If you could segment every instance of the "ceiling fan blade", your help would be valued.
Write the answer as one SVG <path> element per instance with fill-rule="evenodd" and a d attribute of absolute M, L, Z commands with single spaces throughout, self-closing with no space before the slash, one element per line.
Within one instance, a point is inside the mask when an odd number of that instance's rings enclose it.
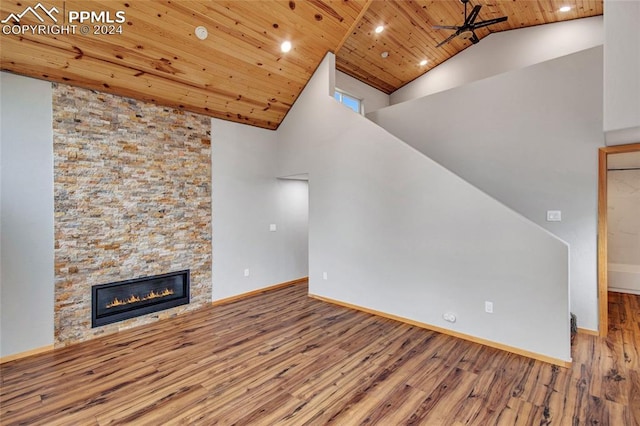
<path fill-rule="evenodd" d="M 471 44 L 476 44 L 480 41 L 477 35 L 473 31 L 473 36 L 470 38 L 468 39 L 473 43 Z"/>
<path fill-rule="evenodd" d="M 454 30 L 458 30 L 458 27 L 456 26 L 451 26 L 439 25 L 435 25 L 431 27 L 434 29 L 441 29 Z"/>
<path fill-rule="evenodd" d="M 436 47 L 439 47 L 447 43 L 457 36 L 459 34 L 455 33 L 453 34 L 443 41 L 436 45 Z"/>
<path fill-rule="evenodd" d="M 479 22 L 472 25 L 472 28 L 475 29 L 481 28 L 490 25 L 501 22 L 507 21 L 508 17 L 504 16 L 503 17 L 491 19 Z"/>
<path fill-rule="evenodd" d="M 464 23 L 464 26 L 472 25 L 477 17 L 482 6 L 480 5 L 475 5 L 471 12 L 466 19 Z"/>

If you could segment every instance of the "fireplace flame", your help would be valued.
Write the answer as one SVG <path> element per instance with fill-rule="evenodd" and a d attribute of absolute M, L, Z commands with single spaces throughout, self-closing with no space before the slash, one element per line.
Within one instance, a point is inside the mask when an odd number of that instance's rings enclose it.
<path fill-rule="evenodd" d="M 167 288 L 160 292 L 152 291 L 146 295 L 142 297 L 134 295 L 129 296 L 129 298 L 123 300 L 116 298 L 111 302 L 106 305 L 106 308 L 110 308 L 129 304 L 168 296 L 175 294 L 173 290 Z"/>

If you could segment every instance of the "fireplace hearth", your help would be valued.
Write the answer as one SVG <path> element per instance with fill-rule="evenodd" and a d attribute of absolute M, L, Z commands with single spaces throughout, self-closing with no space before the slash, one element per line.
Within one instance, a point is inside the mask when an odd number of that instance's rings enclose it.
<path fill-rule="evenodd" d="M 182 305 L 189 304 L 190 270 L 185 270 L 166 274 L 98 285 L 92 287 L 92 327 L 97 327 L 150 313 L 159 311 Z"/>

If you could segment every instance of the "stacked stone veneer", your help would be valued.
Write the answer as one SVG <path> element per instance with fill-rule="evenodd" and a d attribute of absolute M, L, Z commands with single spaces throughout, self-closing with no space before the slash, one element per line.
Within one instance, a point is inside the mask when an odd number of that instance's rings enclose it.
<path fill-rule="evenodd" d="M 210 119 L 199 115 L 65 85 L 54 85 L 53 94 L 55 225 L 55 340 L 58 347 L 85 340 L 201 307 L 211 301 L 211 170 Z M 183 270 L 191 269 L 191 304 L 92 329 L 91 324 L 91 289 L 93 285 Z"/>

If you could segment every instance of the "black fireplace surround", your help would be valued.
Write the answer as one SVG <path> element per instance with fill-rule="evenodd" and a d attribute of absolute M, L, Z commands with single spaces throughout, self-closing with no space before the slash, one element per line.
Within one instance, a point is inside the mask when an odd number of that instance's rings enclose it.
<path fill-rule="evenodd" d="M 97 327 L 150 313 L 167 309 L 189 303 L 190 271 L 185 270 L 171 273 L 99 285 L 92 286 L 92 327 Z"/>

